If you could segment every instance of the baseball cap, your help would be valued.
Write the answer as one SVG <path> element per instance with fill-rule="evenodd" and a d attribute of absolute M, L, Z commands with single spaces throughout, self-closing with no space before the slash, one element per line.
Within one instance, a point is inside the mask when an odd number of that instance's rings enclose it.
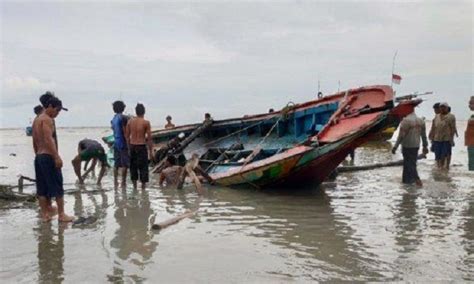
<path fill-rule="evenodd" d="M 63 108 L 62 101 L 60 99 L 54 96 L 48 100 L 46 104 L 46 107 L 50 105 L 54 107 L 54 108 L 58 108 L 62 110 L 68 111 L 68 109 L 64 107 Z"/>

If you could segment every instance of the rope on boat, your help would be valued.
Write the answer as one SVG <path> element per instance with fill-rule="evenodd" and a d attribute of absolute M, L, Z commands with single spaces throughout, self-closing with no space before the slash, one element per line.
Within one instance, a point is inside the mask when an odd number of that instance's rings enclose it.
<path fill-rule="evenodd" d="M 239 175 L 249 184 L 257 188 L 258 190 L 259 186 L 246 179 L 242 174 L 242 171 L 245 166 L 252 161 L 255 157 L 261 150 L 261 146 L 270 135 L 281 120 L 284 119 L 284 120 L 288 119 L 289 113 L 295 109 L 297 105 L 290 101 L 281 111 L 281 115 L 277 120 L 272 126 L 265 136 L 263 137 L 259 143 L 252 152 L 245 160 L 242 166 L 239 171 Z"/>
<path fill-rule="evenodd" d="M 217 139 L 204 144 L 202 146 L 206 147 L 210 145 L 223 140 L 234 135 L 256 126 L 260 124 L 273 118 L 274 117 L 271 117 L 263 121 L 260 121 L 256 123 L 239 130 L 236 131 L 225 136 L 221 137 Z M 282 118 L 286 120 L 288 117 L 289 113 L 295 109 L 297 105 L 293 102 L 291 101 L 289 102 L 288 102 L 286 106 L 281 109 L 281 116 L 278 121 Z"/>
<path fill-rule="evenodd" d="M 264 122 L 262 121 L 261 121 L 254 124 L 244 128 L 236 131 L 227 135 L 217 139 L 204 144 L 203 146 L 206 147 L 214 143 L 224 140 L 224 139 L 232 136 L 239 133 L 244 131 L 248 129 L 256 126 Z"/>

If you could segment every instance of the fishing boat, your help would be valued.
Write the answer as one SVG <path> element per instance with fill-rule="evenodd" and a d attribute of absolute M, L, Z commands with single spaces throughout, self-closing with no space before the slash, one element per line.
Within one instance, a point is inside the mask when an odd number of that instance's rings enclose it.
<path fill-rule="evenodd" d="M 153 141 L 158 148 L 167 144 L 181 133 L 192 138 L 187 140 L 184 150 L 180 148 L 188 156 L 191 152 L 200 156 L 200 166 L 219 184 L 227 186 L 253 186 L 259 188 L 291 185 L 316 184 L 323 182 L 345 158 L 347 154 L 363 143 L 386 126 L 388 116 L 393 107 L 393 92 L 390 86 L 369 86 L 349 90 L 300 104 L 289 104 L 279 111 L 216 121 L 179 126 L 172 129 L 157 130 L 152 133 Z"/>

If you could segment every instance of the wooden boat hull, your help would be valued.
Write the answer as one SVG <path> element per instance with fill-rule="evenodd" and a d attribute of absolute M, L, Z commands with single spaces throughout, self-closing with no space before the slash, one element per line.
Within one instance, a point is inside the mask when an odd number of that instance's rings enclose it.
<path fill-rule="evenodd" d="M 393 90 L 387 86 L 371 86 L 346 91 L 318 100 L 308 102 L 276 112 L 217 121 L 204 133 L 191 143 L 185 153 L 197 153 L 201 156 L 202 168 L 219 184 L 226 186 L 239 186 L 244 185 L 257 187 L 294 186 L 312 183 L 321 183 L 334 171 L 347 154 L 363 143 L 386 125 L 388 115 L 393 107 Z M 254 159 L 251 155 L 238 160 L 240 156 L 216 163 L 212 162 L 215 157 L 208 160 L 206 155 L 211 149 L 209 145 L 212 143 L 212 149 L 227 149 L 237 141 L 244 143 L 247 152 L 254 152 L 260 147 L 269 150 L 274 147 L 275 152 L 268 156 L 264 156 Z M 152 132 L 154 141 L 158 145 L 162 145 L 182 132 L 187 136 L 200 127 L 200 123 Z M 237 137 L 226 137 L 248 127 L 252 127 Z M 238 155 L 243 154 L 243 149 Z"/>
<path fill-rule="evenodd" d="M 363 130 L 345 138 L 338 142 L 329 144 L 316 148 L 304 146 L 299 146 L 295 148 L 285 157 L 275 157 L 276 161 L 268 163 L 259 167 L 247 170 L 243 168 L 236 172 L 231 174 L 227 173 L 225 176 L 217 174 L 211 175 L 217 183 L 226 186 L 231 186 L 248 185 L 260 188 L 267 187 L 285 187 L 290 186 L 295 187 L 310 184 L 316 185 L 322 183 L 337 167 L 347 156 L 350 152 L 368 140 L 373 133 L 376 133 L 383 124 L 386 114 Z"/>

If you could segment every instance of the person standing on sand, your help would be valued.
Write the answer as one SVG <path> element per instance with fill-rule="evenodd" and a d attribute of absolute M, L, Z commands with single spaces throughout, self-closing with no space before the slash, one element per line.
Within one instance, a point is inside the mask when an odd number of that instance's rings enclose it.
<path fill-rule="evenodd" d="M 74 218 L 65 214 L 64 209 L 64 198 L 63 179 L 61 169 L 63 165 L 62 159 L 59 155 L 56 142 L 53 137 L 54 129 L 54 118 L 56 118 L 61 110 L 67 110 L 62 107 L 62 103 L 58 98 L 51 96 L 47 100 L 43 100 L 44 111 L 36 118 L 33 124 L 33 147 L 36 155 L 34 163 L 35 167 L 37 193 L 42 217 L 43 221 L 50 221 L 52 218 L 51 198 L 56 198 L 58 214 L 58 220 L 61 222 L 72 222 Z"/>
<path fill-rule="evenodd" d="M 448 112 L 449 106 L 446 102 L 440 104 L 440 113 L 436 115 L 435 119 L 433 120 L 429 138 L 433 141 L 433 148 L 435 155 L 435 159 L 437 163 L 438 168 L 449 169 L 451 158 L 452 148 L 454 145 L 454 136 L 456 132 L 456 120 L 454 115 Z"/>
<path fill-rule="evenodd" d="M 149 121 L 144 118 L 145 112 L 145 108 L 143 104 L 139 103 L 136 106 L 136 117 L 130 119 L 126 127 L 125 133 L 125 137 L 130 150 L 130 173 L 132 182 L 135 189 L 137 188 L 137 181 L 139 178 L 142 184 L 142 189 L 145 189 L 146 184 L 149 180 L 149 170 L 148 166 L 149 160 L 153 160 L 153 145 L 151 135 L 151 126 Z"/>
<path fill-rule="evenodd" d="M 414 111 L 408 115 L 401 121 L 399 133 L 397 140 L 392 150 L 393 155 L 400 144 L 402 145 L 403 165 L 403 172 L 402 183 L 409 184 L 416 183 L 416 185 L 421 187 L 423 185 L 419 177 L 416 166 L 417 162 L 418 153 L 420 145 L 420 136 L 422 141 L 423 147 L 422 152 L 425 156 L 428 152 L 428 143 L 426 135 L 426 128 L 425 123 L 422 119 L 417 117 Z"/>
<path fill-rule="evenodd" d="M 474 171 L 474 115 L 471 115 L 471 117 L 468 121 L 467 127 L 465 133 L 465 145 L 467 146 L 468 150 L 468 161 L 469 166 L 468 167 L 470 171 Z M 474 96 L 471 96 L 469 104 L 470 111 L 474 111 Z"/>
<path fill-rule="evenodd" d="M 175 127 L 175 123 L 174 125 L 171 120 L 172 120 L 172 118 L 169 114 L 166 118 L 167 124 L 165 125 L 165 129 L 170 129 Z"/>
<path fill-rule="evenodd" d="M 122 181 L 121 185 L 124 189 L 126 185 L 127 170 L 130 165 L 130 161 L 128 149 L 127 144 L 125 138 L 125 128 L 128 120 L 127 116 L 123 115 L 123 110 L 124 112 L 126 106 L 123 101 L 115 101 L 112 106 L 115 114 L 111 122 L 111 126 L 113 131 L 114 139 L 114 186 L 117 187 L 118 185 L 118 179 L 119 169 L 121 169 Z"/>

